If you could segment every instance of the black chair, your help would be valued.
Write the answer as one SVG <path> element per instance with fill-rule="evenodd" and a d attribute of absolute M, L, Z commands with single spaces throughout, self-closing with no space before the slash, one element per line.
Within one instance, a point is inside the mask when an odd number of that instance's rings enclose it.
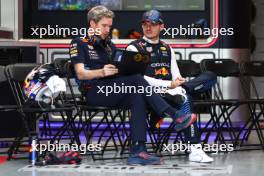
<path fill-rule="evenodd" d="M 0 106 L 0 112 L 2 112 L 4 113 L 7 112 L 9 113 L 10 112 L 14 114 L 14 112 L 17 110 L 17 106 L 11 103 L 12 102 L 8 102 L 1 105 Z M 5 88 L 6 87 L 7 81 L 7 80 L 4 74 L 5 66 L 0 66 L 0 81 L 1 87 L 3 84 Z M 6 121 L 2 119 L 2 121 L 3 125 L 7 127 L 7 129 L 9 129 L 10 125 L 13 125 L 7 122 L 9 121 Z M 8 116 L 3 116 L 3 114 L 1 113 L 1 118 L 8 118 Z M 10 128 L 11 129 L 16 129 L 14 128 Z M 7 91 L 3 92 L 6 93 L 6 92 Z M 3 100 L 6 101 L 6 99 Z M 4 90 L 3 88 L 2 90 Z M 3 98 L 2 96 L 1 98 Z M 12 115 L 11 113 L 10 115 Z"/>
<path fill-rule="evenodd" d="M 38 136 L 36 129 L 36 122 L 41 116 L 43 119 L 47 119 L 51 113 L 59 113 L 61 116 L 63 121 L 63 125 L 53 137 L 51 140 L 51 144 L 56 140 L 60 140 L 66 130 L 71 137 L 72 144 L 76 139 L 76 135 L 74 132 L 74 126 L 72 125 L 71 114 L 74 109 L 73 107 L 65 106 L 56 101 L 55 102 L 56 107 L 49 106 L 45 107 L 40 107 L 38 103 L 34 101 L 30 101 L 24 94 L 22 85 L 26 77 L 30 71 L 39 64 L 25 63 L 17 63 L 19 64 L 8 65 L 5 69 L 5 74 L 7 78 L 14 97 L 16 102 L 17 110 L 23 122 L 22 128 L 24 128 L 26 132 L 25 135 L 22 131 L 19 135 L 9 149 L 8 154 L 10 160 L 14 151 L 14 150 L 18 148 L 20 144 L 23 137 L 26 136 L 31 140 L 32 136 Z"/>
<path fill-rule="evenodd" d="M 247 95 L 243 93 L 243 97 L 238 99 L 236 98 L 228 98 L 228 99 L 223 96 L 223 92 L 219 83 L 219 81 L 213 89 L 213 97 L 215 98 L 214 102 L 218 104 L 219 104 L 220 112 L 221 113 L 217 115 L 216 123 L 217 121 L 216 126 L 218 132 L 218 136 L 220 133 L 224 138 L 224 131 L 228 132 L 231 139 L 231 141 L 236 147 L 240 138 L 238 138 L 236 132 L 238 131 L 239 133 L 240 129 L 238 126 L 238 130 L 235 130 L 233 123 L 230 117 L 233 112 L 238 108 L 245 104 L 248 109 L 249 109 L 250 114 L 250 118 L 254 118 L 256 115 L 254 106 L 256 102 L 248 99 Z M 241 76 L 239 64 L 230 59 L 204 59 L 201 63 L 201 68 L 205 71 L 213 71 L 218 77 L 225 78 L 234 78 L 238 80 L 237 83 L 241 82 Z M 241 88 L 244 85 L 240 85 Z M 220 122 L 222 118 L 223 122 Z"/>
<path fill-rule="evenodd" d="M 264 98 L 261 97 L 258 89 L 254 80 L 260 78 L 264 77 L 264 62 L 262 61 L 249 61 L 251 62 L 247 62 L 241 63 L 240 67 L 241 75 L 242 75 L 241 82 L 244 93 L 244 94 L 248 95 L 248 100 L 254 102 L 253 106 L 254 112 L 255 110 L 256 115 L 249 118 L 242 128 L 238 136 L 238 137 L 242 138 L 240 145 L 241 146 L 243 146 L 245 141 L 248 140 L 249 136 L 254 129 L 257 133 L 260 143 L 261 145 L 262 143 L 262 148 L 264 148 L 263 144 L 264 144 L 264 137 L 262 130 L 260 126 L 260 120 L 261 116 L 263 119 L 264 109 Z M 255 145 L 258 146 L 258 144 Z"/>
<path fill-rule="evenodd" d="M 0 105 L 0 111 L 13 111 L 17 109 L 17 106 L 15 105 Z M 2 83 L 8 80 L 6 79 L 8 78 L 6 78 L 4 73 L 5 67 L 6 66 L 0 66 L 0 83 Z"/>
<path fill-rule="evenodd" d="M 177 63 L 178 67 L 182 77 L 186 78 L 195 77 L 202 73 L 200 66 L 200 63 L 198 63 L 192 60 L 178 60 Z"/>

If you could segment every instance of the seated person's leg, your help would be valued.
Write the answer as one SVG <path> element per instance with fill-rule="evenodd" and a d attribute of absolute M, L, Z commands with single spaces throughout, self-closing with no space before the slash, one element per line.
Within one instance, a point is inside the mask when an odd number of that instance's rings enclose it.
<path fill-rule="evenodd" d="M 189 156 L 189 160 L 195 162 L 205 162 L 203 163 L 209 162 L 213 162 L 213 158 L 209 157 L 202 149 L 202 145 L 199 143 L 201 143 L 199 130 L 197 125 L 197 121 L 196 121 L 188 127 L 184 129 L 183 130 L 185 142 L 187 144 L 191 144 L 191 148 Z M 169 99 L 165 99 L 170 105 L 183 112 L 188 114 L 189 112 L 189 115 L 192 111 L 191 97 L 187 95 L 187 97 L 188 97 L 186 102 L 182 104 L 177 104 Z"/>
<path fill-rule="evenodd" d="M 200 74 L 200 75 L 193 79 L 184 83 L 181 85 L 188 93 L 192 95 L 193 94 L 201 93 L 205 92 L 209 90 L 215 85 L 217 81 L 217 77 L 215 73 L 208 71 Z"/>
<path fill-rule="evenodd" d="M 164 116 L 165 115 L 171 117 L 176 123 L 175 127 L 176 127 L 177 132 L 187 127 L 191 124 L 196 120 L 196 116 L 192 114 L 182 112 L 177 110 L 171 106 L 159 95 L 154 92 L 153 89 L 149 89 L 152 91 L 150 92 L 146 92 L 145 90 L 142 94 L 148 105 L 150 105 L 153 110 L 160 116 Z M 124 85 L 128 85 L 137 86 L 137 87 L 142 86 L 145 88 L 152 88 L 147 82 L 141 75 L 131 75 L 133 76 L 129 76 L 124 80 L 123 81 Z"/>
<path fill-rule="evenodd" d="M 180 86 L 177 87 L 172 89 L 167 90 L 165 94 L 165 98 L 170 101 L 176 104 L 181 104 L 185 102 L 186 102 L 187 99 L 186 90 Z"/>
<path fill-rule="evenodd" d="M 197 123 L 197 121 L 195 122 L 185 129 L 183 131 L 185 139 L 185 143 L 190 143 L 191 145 L 190 149 L 189 160 L 193 162 L 203 162 L 201 163 L 213 162 L 213 158 L 210 157 L 203 151 L 201 143 L 201 138 Z M 185 112 L 187 113 L 192 111 L 191 97 L 189 96 L 188 95 L 188 100 L 186 103 L 182 104 L 180 109 Z"/>
<path fill-rule="evenodd" d="M 98 93 L 97 87 L 92 87 L 87 93 L 87 99 L 89 105 L 104 106 L 112 106 L 125 107 L 130 109 L 131 111 L 130 126 L 131 136 L 130 155 L 127 162 L 131 165 L 138 164 L 142 165 L 157 164 L 163 164 L 163 159 L 159 157 L 148 155 L 145 144 L 146 140 L 146 132 L 147 126 L 146 119 L 147 115 L 146 102 L 144 98 L 141 94 L 127 94 L 129 93 L 119 94 L 111 93 L 107 96 L 103 93 Z M 104 80 L 98 82 L 97 86 L 101 86 L 106 85 L 110 86 L 115 82 L 112 80 Z M 116 85 L 118 82 L 116 79 L 115 81 Z"/>
<path fill-rule="evenodd" d="M 130 125 L 131 135 L 130 154 L 127 161 L 127 164 L 132 165 L 148 165 L 159 164 L 163 164 L 163 158 L 148 154 L 147 151 L 145 143 L 147 141 L 146 136 L 147 125 L 146 121 L 147 113 L 147 107 L 145 103 L 144 97 L 139 94 L 129 94 L 128 93 L 129 97 L 124 104 L 128 104 L 130 108 L 131 112 Z"/>

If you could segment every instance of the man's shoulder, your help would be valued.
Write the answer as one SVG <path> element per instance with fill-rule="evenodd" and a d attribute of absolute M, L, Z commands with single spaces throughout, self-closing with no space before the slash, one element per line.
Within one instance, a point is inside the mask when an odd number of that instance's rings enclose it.
<path fill-rule="evenodd" d="M 89 42 L 88 41 L 86 38 L 75 37 L 77 38 L 72 39 L 71 44 L 76 44 L 83 45 Z"/>
<path fill-rule="evenodd" d="M 146 41 L 142 38 L 135 40 L 130 43 L 129 45 L 137 45 L 141 44 L 145 42 L 146 44 Z"/>
<path fill-rule="evenodd" d="M 81 56 L 83 52 L 81 51 L 85 51 L 83 49 L 87 48 L 87 45 L 85 44 L 86 42 L 85 40 L 79 37 L 75 37 L 77 38 L 72 39 L 70 46 L 70 57 L 72 58 L 81 57 L 83 56 Z"/>

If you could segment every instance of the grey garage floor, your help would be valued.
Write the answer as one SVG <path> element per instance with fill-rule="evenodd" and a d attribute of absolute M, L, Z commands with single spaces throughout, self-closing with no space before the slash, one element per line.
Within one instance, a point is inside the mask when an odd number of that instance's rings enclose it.
<path fill-rule="evenodd" d="M 261 149 L 256 151 L 238 151 L 225 154 L 210 155 L 216 160 L 211 164 L 202 164 L 192 163 L 188 161 L 187 157 L 183 156 L 175 157 L 171 158 L 167 157 L 165 159 L 165 165 L 159 166 L 128 166 L 125 164 L 125 160 L 114 160 L 98 161 L 94 162 L 89 159 L 84 159 L 81 165 L 62 165 L 54 166 L 32 167 L 29 165 L 27 160 L 14 160 L 5 162 L 0 165 L 0 172 L 1 176 L 74 176 L 87 176 L 91 175 L 96 176 L 109 176 L 134 175 L 147 176 L 170 175 L 178 175 L 205 176 L 209 175 L 218 176 L 246 176 L 250 175 L 259 176 L 264 176 L 264 153 Z"/>

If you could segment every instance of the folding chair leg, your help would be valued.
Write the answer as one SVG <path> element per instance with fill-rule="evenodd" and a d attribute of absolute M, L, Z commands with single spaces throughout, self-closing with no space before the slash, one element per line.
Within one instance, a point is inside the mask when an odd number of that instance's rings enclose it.
<path fill-rule="evenodd" d="M 163 145 L 167 140 L 166 140 L 174 129 L 175 124 L 173 123 L 171 123 L 169 127 L 168 127 L 164 133 L 164 135 L 159 138 L 157 143 L 157 147 L 155 152 L 156 154 L 159 150 L 160 153 L 161 149 L 162 151 Z"/>
<path fill-rule="evenodd" d="M 31 139 L 31 135 L 30 130 L 27 123 L 26 113 L 25 115 L 24 113 L 20 111 L 19 114 L 20 118 L 21 117 L 23 124 L 23 125 L 20 130 L 17 137 L 15 139 L 13 143 L 10 147 L 8 151 L 8 159 L 9 161 L 12 157 L 14 150 L 19 147 L 20 143 L 24 136 L 30 137 L 28 138 Z"/>
<path fill-rule="evenodd" d="M 112 132 L 110 133 L 112 133 L 110 137 L 109 136 L 105 143 L 104 148 L 104 150 L 107 146 L 107 145 L 111 139 L 112 137 L 112 135 L 113 137 L 116 133 L 121 147 L 123 146 L 123 143 L 121 137 L 119 133 L 119 128 L 121 127 L 122 123 L 121 121 L 118 125 L 119 126 L 116 126 L 115 121 L 116 118 L 119 114 L 119 116 L 122 122 L 122 116 L 120 111 L 119 110 L 113 118 L 113 115 L 110 111 L 111 116 L 111 120 L 112 119 L 110 123 L 111 125 L 112 123 L 114 127 L 114 131 Z"/>
<path fill-rule="evenodd" d="M 24 134 L 25 135 L 23 127 L 19 132 L 20 135 L 17 137 L 15 139 L 11 146 L 9 148 L 7 154 L 8 152 L 8 160 L 11 160 L 12 158 L 12 156 L 16 148 L 17 149 L 19 147 L 20 143 L 23 138 Z"/>

